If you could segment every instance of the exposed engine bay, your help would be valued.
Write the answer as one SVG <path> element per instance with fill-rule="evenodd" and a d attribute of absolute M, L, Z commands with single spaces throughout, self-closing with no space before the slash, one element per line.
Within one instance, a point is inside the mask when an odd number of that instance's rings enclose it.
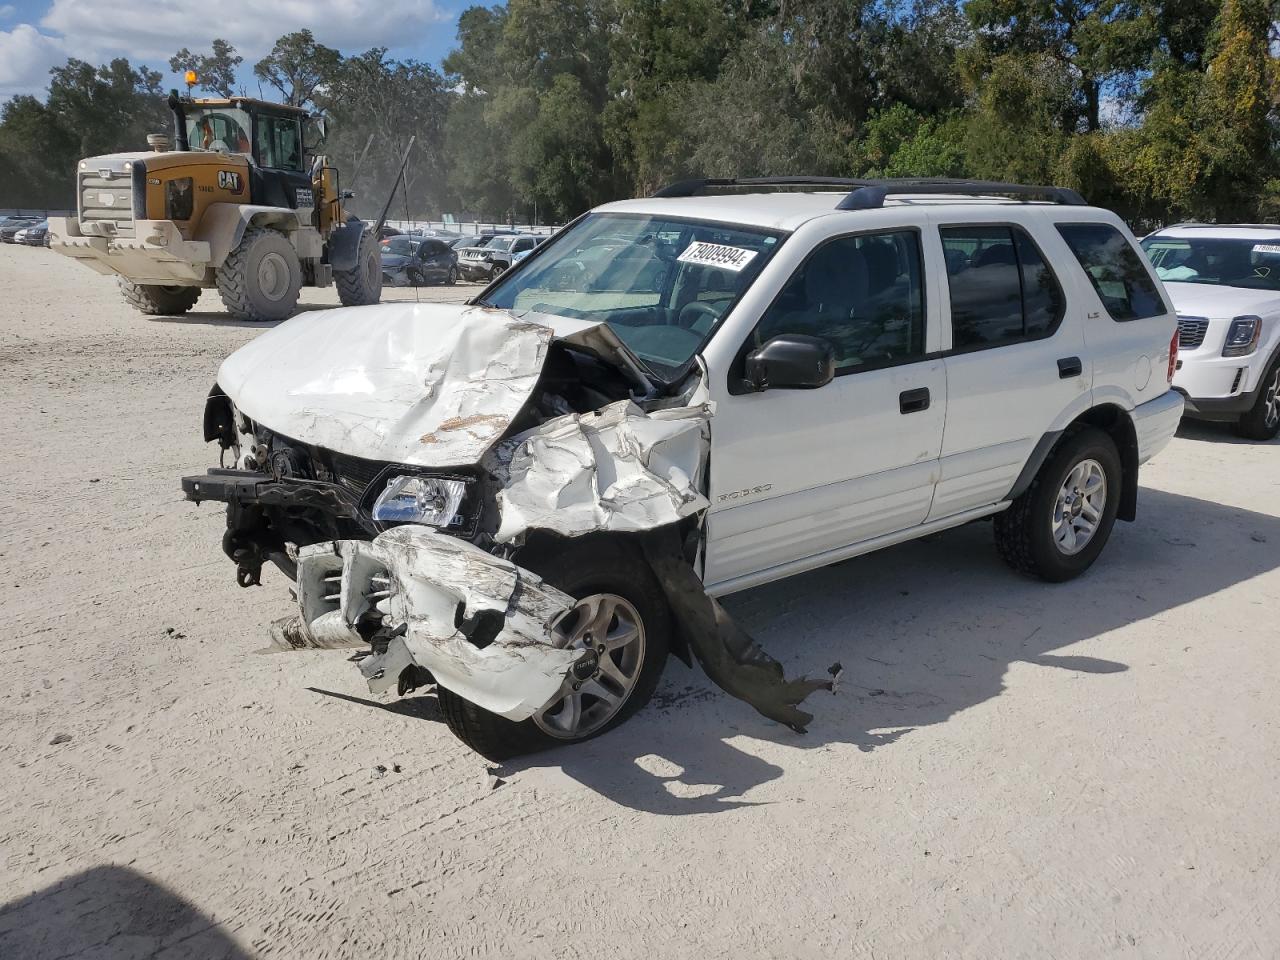
<path fill-rule="evenodd" d="M 205 409 L 204 438 L 219 443 L 223 466 L 182 481 L 188 499 L 228 504 L 223 546 L 243 587 L 260 583 L 263 564 L 272 562 L 297 582 L 299 618 L 276 628 L 277 645 L 288 649 L 352 647 L 371 690 L 407 692 L 433 682 L 493 714 L 518 722 L 535 716 L 595 655 L 566 646 L 556 629 L 569 616 L 575 600 L 520 565 L 526 545 L 605 535 L 632 542 L 660 582 L 676 628 L 672 651 L 688 662 L 695 657 L 716 683 L 772 718 L 801 731 L 812 717 L 796 707 L 815 688 L 833 689 L 838 667 L 826 679 L 786 681 L 781 666 L 756 646 L 702 589 L 698 569 L 713 406 L 697 365 L 678 384 L 656 385 L 605 324 L 488 309 L 404 304 L 301 316 L 259 337 L 224 363 Z"/>

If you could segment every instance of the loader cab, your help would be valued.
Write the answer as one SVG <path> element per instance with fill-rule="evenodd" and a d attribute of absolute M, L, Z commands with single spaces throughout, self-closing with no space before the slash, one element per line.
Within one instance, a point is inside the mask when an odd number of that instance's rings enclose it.
<path fill-rule="evenodd" d="M 185 149 L 240 155 L 249 160 L 249 202 L 259 205 L 294 208 L 311 208 L 315 204 L 304 139 L 304 127 L 309 115 L 304 109 L 247 98 L 193 100 L 170 98 L 178 129 L 186 131 Z"/>

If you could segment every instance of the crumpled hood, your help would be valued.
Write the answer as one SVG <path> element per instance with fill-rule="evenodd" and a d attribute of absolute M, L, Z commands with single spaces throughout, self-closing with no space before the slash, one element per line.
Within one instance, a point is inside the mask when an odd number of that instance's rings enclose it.
<path fill-rule="evenodd" d="M 263 426 L 293 439 L 356 457 L 428 467 L 473 465 L 503 434 L 535 388 L 553 338 L 563 339 L 632 371 L 638 371 L 634 359 L 607 325 L 530 313 L 522 318 L 503 310 L 457 305 L 402 303 L 305 312 L 268 331 L 229 356 L 219 369 L 218 384 L 241 412 Z"/>
<path fill-rule="evenodd" d="M 1280 293 L 1220 285 L 1166 281 L 1164 284 L 1172 299 L 1176 311 L 1179 315 L 1202 317 L 1210 319 L 1227 319 L 1243 315 L 1266 315 L 1280 312 Z"/>
<path fill-rule="evenodd" d="M 390 267 L 395 268 L 399 268 L 403 267 L 410 262 L 410 258 L 402 255 L 383 253 L 381 256 L 381 263 L 384 268 Z"/>

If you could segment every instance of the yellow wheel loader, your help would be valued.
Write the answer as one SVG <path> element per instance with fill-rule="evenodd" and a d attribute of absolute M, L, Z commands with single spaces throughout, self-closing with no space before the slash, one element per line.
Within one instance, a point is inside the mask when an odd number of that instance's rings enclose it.
<path fill-rule="evenodd" d="M 168 102 L 174 118 L 174 143 L 161 133 L 148 136 L 149 152 L 112 154 L 80 160 L 77 171 L 77 217 L 49 219 L 50 247 L 104 274 L 118 276 L 125 299 L 144 314 L 181 314 L 193 307 L 202 289 L 216 287 L 227 310 L 237 318 L 255 321 L 281 320 L 295 312 L 300 287 L 336 285 L 343 305 L 377 304 L 381 295 L 382 276 L 378 240 L 360 219 L 344 215 L 338 172 L 323 156 L 309 158 L 303 136 L 309 116 L 306 110 L 248 98 L 192 99 L 171 91 Z"/>

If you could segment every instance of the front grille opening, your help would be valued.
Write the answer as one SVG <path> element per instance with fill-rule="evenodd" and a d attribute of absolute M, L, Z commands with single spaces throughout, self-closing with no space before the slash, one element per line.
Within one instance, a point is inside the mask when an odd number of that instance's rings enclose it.
<path fill-rule="evenodd" d="M 1232 394 L 1238 392 L 1242 378 L 1244 369 L 1238 367 L 1230 390 Z"/>
<path fill-rule="evenodd" d="M 1178 324 L 1179 344 L 1179 349 L 1194 350 L 1201 346 L 1205 338 L 1209 324 L 1208 318 L 1188 317 L 1179 316 L 1177 320 Z"/>

